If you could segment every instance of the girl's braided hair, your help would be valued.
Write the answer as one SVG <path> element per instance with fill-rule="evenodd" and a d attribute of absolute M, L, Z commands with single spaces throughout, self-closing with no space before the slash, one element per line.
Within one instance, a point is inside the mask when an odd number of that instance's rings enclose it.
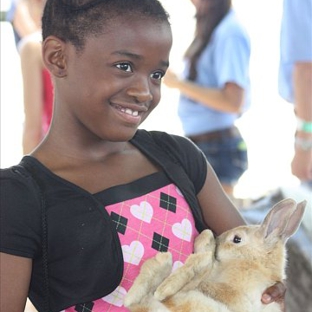
<path fill-rule="evenodd" d="M 105 25 L 108 25 L 111 20 L 117 17 L 127 17 L 135 19 L 142 18 L 150 18 L 156 21 L 169 23 L 169 15 L 158 0 L 47 0 L 44 10 L 42 20 L 42 32 L 43 40 L 49 36 L 53 35 L 63 40 L 63 41 L 72 43 L 78 50 L 83 50 L 86 36 L 97 36 L 101 34 L 105 31 Z"/>

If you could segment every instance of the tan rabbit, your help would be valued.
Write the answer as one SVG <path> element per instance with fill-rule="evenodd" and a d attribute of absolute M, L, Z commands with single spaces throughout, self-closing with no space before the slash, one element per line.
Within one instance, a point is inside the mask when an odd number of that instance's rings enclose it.
<path fill-rule="evenodd" d="M 265 305 L 261 303 L 262 293 L 270 286 L 285 279 L 286 251 L 285 245 L 288 238 L 294 234 L 300 225 L 304 212 L 306 201 L 297 204 L 291 199 L 286 199 L 275 205 L 267 215 L 261 225 L 251 225 L 238 227 L 224 233 L 215 239 L 210 229 L 204 231 L 195 239 L 194 254 L 190 255 L 184 265 L 171 273 L 172 265 L 171 253 L 158 253 L 155 257 L 148 260 L 143 264 L 140 273 L 126 297 L 124 304 L 133 312 L 160 312 L 164 311 L 189 312 L 281 312 L 280 306 L 276 303 Z"/>

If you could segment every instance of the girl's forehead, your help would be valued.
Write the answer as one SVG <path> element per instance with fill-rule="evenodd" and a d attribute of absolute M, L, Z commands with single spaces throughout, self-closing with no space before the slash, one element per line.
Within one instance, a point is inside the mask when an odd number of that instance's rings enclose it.
<path fill-rule="evenodd" d="M 157 21 L 152 19 L 142 18 L 114 18 L 107 25 L 103 27 L 103 32 L 99 35 L 94 37 L 90 36 L 85 42 L 101 48 L 101 47 L 107 51 L 111 49 L 130 49 L 128 48 L 136 49 L 140 47 L 147 47 L 154 48 L 158 46 L 163 46 L 171 48 L 172 38 L 171 28 L 169 24 L 163 21 Z"/>
<path fill-rule="evenodd" d="M 134 32 L 137 34 L 137 39 L 144 39 L 150 36 L 161 36 L 165 33 L 171 35 L 171 25 L 167 22 L 140 16 L 135 16 L 131 15 L 129 16 L 117 17 L 113 18 L 107 23 L 103 27 L 103 34 L 109 37 L 113 36 L 113 37 L 117 36 L 125 38 Z M 119 38 L 114 38 L 117 40 Z"/>
<path fill-rule="evenodd" d="M 169 29 L 170 27 L 171 29 L 170 24 L 168 21 L 160 20 L 154 17 L 147 16 L 140 13 L 134 13 L 130 12 L 122 15 L 112 15 L 112 16 L 105 24 L 108 29 L 111 24 L 115 27 L 125 27 L 135 25 L 140 25 L 144 28 L 143 26 L 146 25 L 156 25 L 154 26 L 160 25 L 158 26 L 167 25 Z"/>

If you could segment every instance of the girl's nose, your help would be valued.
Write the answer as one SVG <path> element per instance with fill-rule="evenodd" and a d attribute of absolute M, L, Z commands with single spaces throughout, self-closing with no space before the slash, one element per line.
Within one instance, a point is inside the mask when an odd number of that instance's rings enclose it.
<path fill-rule="evenodd" d="M 153 97 L 153 96 L 150 89 L 149 82 L 146 80 L 148 79 L 141 79 L 129 87 L 127 91 L 128 95 L 134 98 L 139 103 L 149 102 L 152 101 Z"/>

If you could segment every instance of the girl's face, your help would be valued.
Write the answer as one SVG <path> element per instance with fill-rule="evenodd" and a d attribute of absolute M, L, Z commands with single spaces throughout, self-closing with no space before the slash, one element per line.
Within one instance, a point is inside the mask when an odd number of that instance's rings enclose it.
<path fill-rule="evenodd" d="M 111 21 L 103 34 L 96 37 L 88 37 L 84 50 L 79 54 L 72 45 L 68 43 L 67 70 L 67 75 L 59 85 L 63 94 L 60 107 L 64 119 L 64 114 L 73 120 L 67 122 L 74 125 L 77 135 L 90 136 L 103 140 L 116 141 L 126 141 L 132 138 L 139 126 L 147 117 L 160 101 L 160 94 L 161 80 L 169 65 L 169 54 L 172 43 L 171 27 L 165 22 L 156 22 L 147 18 L 128 18 L 120 17 Z M 62 111 L 64 106 L 67 111 Z"/>

